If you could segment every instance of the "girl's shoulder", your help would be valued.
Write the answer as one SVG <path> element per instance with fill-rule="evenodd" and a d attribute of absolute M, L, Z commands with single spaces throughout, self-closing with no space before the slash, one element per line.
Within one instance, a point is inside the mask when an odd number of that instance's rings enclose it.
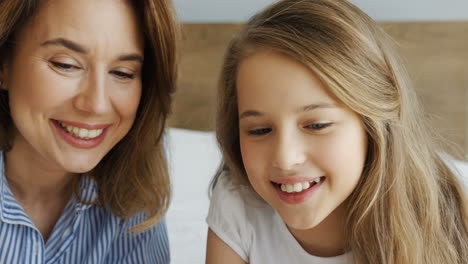
<path fill-rule="evenodd" d="M 351 263 L 352 255 L 348 254 L 330 258 L 321 258 L 308 254 L 300 245 L 290 232 L 282 219 L 276 211 L 259 197 L 248 187 L 238 187 L 233 183 L 228 174 L 224 174 L 219 178 L 212 195 L 207 222 L 211 230 L 232 249 L 246 262 L 251 263 L 322 263 L 326 264 L 347 263 Z"/>
<path fill-rule="evenodd" d="M 244 261 L 248 262 L 251 250 L 256 240 L 261 234 L 262 227 L 267 226 L 272 227 L 274 218 L 272 217 L 274 213 L 273 209 L 259 198 L 249 187 L 243 186 L 237 186 L 230 177 L 229 172 L 223 172 L 218 179 L 212 193 L 208 215 L 206 219 L 209 227 L 216 235 L 233 249 Z"/>

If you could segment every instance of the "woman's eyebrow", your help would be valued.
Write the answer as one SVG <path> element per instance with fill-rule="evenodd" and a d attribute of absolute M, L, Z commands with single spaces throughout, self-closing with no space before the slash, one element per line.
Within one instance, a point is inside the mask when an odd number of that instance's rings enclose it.
<path fill-rule="evenodd" d="M 62 46 L 76 52 L 83 53 L 85 54 L 89 52 L 88 51 L 86 48 L 79 44 L 70 40 L 63 38 L 56 38 L 54 39 L 48 40 L 42 43 L 41 42 L 41 46 L 46 46 L 51 45 Z"/>
<path fill-rule="evenodd" d="M 142 63 L 143 63 L 143 56 L 142 56 L 138 54 L 129 54 L 125 55 L 120 55 L 118 59 L 121 61 L 136 61 Z"/>

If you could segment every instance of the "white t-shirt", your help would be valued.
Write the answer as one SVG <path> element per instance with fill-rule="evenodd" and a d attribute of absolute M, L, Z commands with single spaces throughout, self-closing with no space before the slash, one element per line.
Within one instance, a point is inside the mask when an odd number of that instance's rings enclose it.
<path fill-rule="evenodd" d="M 304 250 L 288 230 L 283 220 L 273 208 L 266 203 L 255 196 L 246 188 L 238 190 L 230 183 L 228 177 L 224 175 L 219 178 L 212 197 L 207 222 L 212 231 L 234 250 L 243 260 L 251 264 L 266 263 L 300 263 L 323 264 L 332 264 L 353 263 L 351 251 L 338 257 L 324 258 L 311 255 Z M 444 159 L 462 181 L 463 185 L 468 186 L 468 162 L 457 161 L 449 157 L 445 157 Z"/>
<path fill-rule="evenodd" d="M 219 179 L 212 196 L 208 215 L 207 222 L 212 231 L 229 246 L 246 262 L 251 264 L 294 263 L 327 264 L 352 264 L 352 254 L 348 253 L 339 256 L 326 258 L 311 255 L 304 250 L 289 231 L 281 217 L 271 206 L 257 198 L 247 188 L 238 190 L 230 183 L 228 178 L 223 174 Z"/>

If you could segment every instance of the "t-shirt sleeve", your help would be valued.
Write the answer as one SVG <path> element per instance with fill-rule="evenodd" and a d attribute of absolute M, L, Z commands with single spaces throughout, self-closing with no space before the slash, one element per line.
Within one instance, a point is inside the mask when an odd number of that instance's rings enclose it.
<path fill-rule="evenodd" d="M 206 220 L 209 227 L 215 234 L 229 246 L 246 262 L 248 262 L 248 253 L 250 248 L 252 233 L 247 220 L 245 206 L 244 202 L 241 197 L 239 191 L 231 184 L 227 178 L 227 175 L 221 175 L 213 191 L 210 203 L 209 213 Z"/>

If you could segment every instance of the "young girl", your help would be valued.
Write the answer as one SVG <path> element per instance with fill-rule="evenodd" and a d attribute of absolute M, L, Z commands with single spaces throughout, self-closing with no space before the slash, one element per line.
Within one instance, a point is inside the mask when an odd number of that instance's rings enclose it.
<path fill-rule="evenodd" d="M 458 178 L 440 157 L 406 74 L 388 36 L 364 13 L 347 1 L 323 0 L 284 0 L 275 4 L 253 17 L 229 46 L 222 71 L 217 124 L 217 134 L 226 165 L 213 181 L 213 194 L 207 221 L 209 225 L 207 252 L 207 263 L 342 263 L 416 264 L 465 263 L 468 259 L 468 217 L 466 193 Z"/>
<path fill-rule="evenodd" d="M 61 1 L 30 0 L 26 1 L 2 0 L 0 6 L 0 263 L 170 263 L 167 233 L 163 216 L 168 206 L 170 195 L 169 178 L 161 139 L 174 88 L 176 69 L 175 53 L 176 25 L 170 0 L 120 1 L 111 0 Z"/>

